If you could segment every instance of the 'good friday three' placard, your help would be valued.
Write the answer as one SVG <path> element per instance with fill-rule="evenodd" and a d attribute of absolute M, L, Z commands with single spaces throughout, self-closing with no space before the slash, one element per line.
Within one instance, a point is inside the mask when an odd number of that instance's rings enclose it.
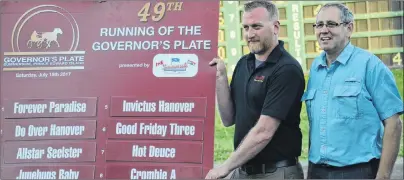
<path fill-rule="evenodd" d="M 1 136 L 0 179 L 167 179 L 202 178 L 213 165 L 213 146 L 215 91 L 215 69 L 207 64 L 216 55 L 219 6 L 219 1 L 179 1 L 175 2 L 127 1 L 35 1 L 0 1 L 1 77 Z"/>

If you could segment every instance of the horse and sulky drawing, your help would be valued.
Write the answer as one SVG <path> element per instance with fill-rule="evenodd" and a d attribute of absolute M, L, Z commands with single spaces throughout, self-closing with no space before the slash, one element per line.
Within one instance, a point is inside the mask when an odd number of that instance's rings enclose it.
<path fill-rule="evenodd" d="M 53 32 L 41 32 L 33 31 L 33 33 L 31 35 L 30 41 L 29 39 L 27 43 L 28 48 L 30 48 L 33 46 L 31 45 L 36 45 L 37 48 L 42 48 L 44 44 L 45 45 L 45 49 L 49 49 L 47 48 L 51 47 L 51 43 L 54 42 L 56 43 L 59 48 L 60 46 L 58 40 L 57 42 L 58 36 L 58 34 L 63 34 L 62 30 L 59 28 L 54 28 Z"/>

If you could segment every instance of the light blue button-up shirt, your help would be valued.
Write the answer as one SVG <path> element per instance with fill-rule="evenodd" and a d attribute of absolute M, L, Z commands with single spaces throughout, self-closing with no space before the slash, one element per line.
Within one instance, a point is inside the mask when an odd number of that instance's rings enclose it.
<path fill-rule="evenodd" d="M 344 166 L 368 161 L 373 158 L 381 158 L 382 139 L 384 131 L 384 127 L 382 121 L 394 115 L 394 114 L 403 112 L 403 103 L 398 91 L 394 77 L 392 73 L 378 57 L 363 49 L 356 47 L 349 43 L 333 63 L 327 68 L 325 53 L 323 51 L 313 62 L 307 87 L 302 99 L 306 104 L 309 121 L 310 129 L 309 161 L 316 164 L 321 163 L 336 166 Z"/>

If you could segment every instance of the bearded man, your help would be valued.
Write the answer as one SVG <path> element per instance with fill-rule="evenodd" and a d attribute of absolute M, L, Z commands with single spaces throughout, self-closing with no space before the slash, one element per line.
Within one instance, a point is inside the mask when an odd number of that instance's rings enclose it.
<path fill-rule="evenodd" d="M 300 100 L 303 94 L 305 86 L 304 74 L 299 62 L 286 51 L 283 46 L 284 42 L 278 39 L 280 26 L 278 9 L 273 3 L 266 1 L 253 1 L 245 4 L 242 22 L 244 30 L 244 36 L 249 48 L 250 53 L 240 58 L 236 66 L 229 87 L 226 69 L 222 60 L 215 58 L 210 62 L 210 66 L 216 66 L 217 70 L 216 91 L 219 110 L 223 124 L 227 127 L 235 125 L 234 144 L 234 151 L 222 165 L 213 169 L 207 174 L 206 179 L 216 179 L 226 177 L 234 170 L 231 177 L 235 179 L 294 179 L 304 179 L 304 174 L 298 158 L 301 154 L 302 142 L 302 134 L 299 126 L 300 122 L 300 115 L 302 102 Z"/>

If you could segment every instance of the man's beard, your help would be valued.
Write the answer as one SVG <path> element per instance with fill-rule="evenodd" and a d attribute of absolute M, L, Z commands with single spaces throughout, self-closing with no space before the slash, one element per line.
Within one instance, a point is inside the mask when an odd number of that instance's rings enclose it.
<path fill-rule="evenodd" d="M 251 53 L 260 55 L 265 53 L 269 48 L 269 41 L 267 40 L 268 41 L 260 42 L 258 41 L 252 43 L 254 44 L 249 43 L 249 48 Z"/>

